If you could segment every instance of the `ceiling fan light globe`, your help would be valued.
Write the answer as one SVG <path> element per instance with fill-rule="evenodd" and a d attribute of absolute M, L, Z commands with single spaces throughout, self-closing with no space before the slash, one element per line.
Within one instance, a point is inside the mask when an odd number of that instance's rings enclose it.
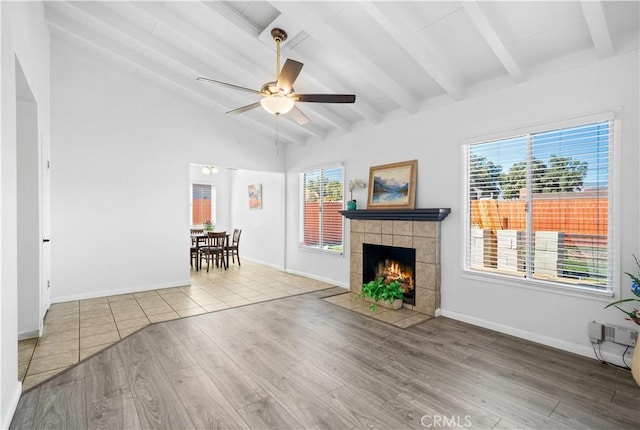
<path fill-rule="evenodd" d="M 274 95 L 265 97 L 260 100 L 262 107 L 268 112 L 272 114 L 277 115 L 285 114 L 290 111 L 293 107 L 295 103 L 293 99 L 285 96 L 279 95 Z"/>

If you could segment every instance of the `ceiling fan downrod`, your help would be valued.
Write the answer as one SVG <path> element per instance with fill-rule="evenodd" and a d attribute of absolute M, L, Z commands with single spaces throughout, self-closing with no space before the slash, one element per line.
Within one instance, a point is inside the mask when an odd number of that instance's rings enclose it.
<path fill-rule="evenodd" d="M 279 28 L 272 28 L 271 33 L 272 37 L 276 44 L 277 57 L 276 68 L 276 82 L 280 73 L 280 49 L 281 43 L 287 39 L 287 33 L 283 30 Z"/>
<path fill-rule="evenodd" d="M 300 125 L 304 125 L 310 122 L 309 118 L 294 104 L 297 103 L 355 103 L 356 96 L 352 94 L 296 94 L 293 85 L 301 71 L 303 63 L 287 58 L 281 70 L 280 65 L 281 43 L 287 39 L 287 33 L 279 28 L 272 28 L 271 34 L 276 46 L 276 80 L 264 84 L 260 91 L 229 83 L 202 77 L 196 79 L 227 87 L 232 89 L 251 93 L 262 97 L 260 101 L 228 111 L 227 114 L 236 114 L 243 113 L 261 106 L 268 112 L 276 116 L 293 112 L 290 118 Z"/>

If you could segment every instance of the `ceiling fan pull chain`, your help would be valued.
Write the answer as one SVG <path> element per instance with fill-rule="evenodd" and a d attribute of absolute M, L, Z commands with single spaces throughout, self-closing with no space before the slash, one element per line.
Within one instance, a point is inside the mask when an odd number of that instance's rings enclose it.
<path fill-rule="evenodd" d="M 281 115 L 275 115 L 275 143 L 276 155 L 280 154 L 279 153 L 279 147 L 278 143 L 279 137 L 279 121 L 278 123 L 279 117 Z"/>

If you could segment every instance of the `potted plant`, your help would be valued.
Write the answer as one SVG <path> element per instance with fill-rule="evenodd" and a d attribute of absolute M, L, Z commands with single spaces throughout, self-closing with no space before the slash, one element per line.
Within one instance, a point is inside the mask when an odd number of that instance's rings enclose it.
<path fill-rule="evenodd" d="M 214 225 L 210 220 L 206 220 L 204 224 L 203 230 L 207 232 L 215 230 L 214 229 Z"/>
<path fill-rule="evenodd" d="M 627 316 L 627 320 L 633 321 L 636 325 L 640 326 L 640 309 L 635 307 L 630 311 L 619 306 L 617 306 L 623 303 L 634 302 L 640 303 L 640 262 L 637 257 L 633 254 L 637 269 L 637 274 L 633 274 L 629 272 L 625 272 L 631 279 L 631 291 L 635 298 L 622 299 L 609 304 L 604 308 L 608 308 L 612 306 L 623 312 Z M 632 374 L 637 384 L 640 386 L 640 336 L 639 336 L 635 346 L 632 358 L 631 368 Z"/>
<path fill-rule="evenodd" d="M 349 182 L 348 186 L 350 194 L 350 199 L 347 203 L 347 209 L 350 210 L 356 210 L 357 206 L 357 202 L 353 197 L 353 193 L 354 189 L 365 188 L 366 188 L 367 184 L 363 181 L 359 179 L 353 179 Z"/>
<path fill-rule="evenodd" d="M 378 278 L 362 285 L 359 297 L 367 300 L 371 302 L 369 308 L 372 312 L 376 312 L 378 305 L 394 309 L 398 309 L 402 307 L 402 300 L 404 291 L 400 282 L 396 280 L 386 283 L 385 282 L 383 277 L 378 277 Z M 385 302 L 389 302 L 388 306 Z"/>
<path fill-rule="evenodd" d="M 638 298 L 631 298 L 619 300 L 609 304 L 604 308 L 608 308 L 612 306 L 618 309 L 628 316 L 625 319 L 635 322 L 638 325 L 640 325 L 640 310 L 637 308 L 633 308 L 633 310 L 629 311 L 617 305 L 622 303 L 631 302 L 640 302 L 640 262 L 634 254 L 635 261 L 638 268 L 638 272 L 637 276 L 629 272 L 625 272 L 631 279 L 631 292 Z"/>

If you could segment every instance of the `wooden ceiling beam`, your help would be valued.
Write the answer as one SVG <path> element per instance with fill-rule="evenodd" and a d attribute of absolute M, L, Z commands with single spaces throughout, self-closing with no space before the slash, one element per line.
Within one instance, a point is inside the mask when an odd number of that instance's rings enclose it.
<path fill-rule="evenodd" d="M 237 85 L 253 87 L 252 83 L 256 80 L 256 69 L 267 75 L 269 71 L 262 69 L 256 64 L 237 54 L 237 52 L 174 14 L 161 4 L 154 2 L 133 2 L 130 3 L 152 19 L 184 37 L 188 42 L 205 50 L 216 65 L 216 70 L 209 69 L 206 73 L 216 73 L 211 78 L 219 80 L 228 80 Z M 258 82 L 254 84 L 258 88 Z"/>
<path fill-rule="evenodd" d="M 460 3 L 469 17 L 479 31 L 510 76 L 516 82 L 520 82 L 524 80 L 524 75 L 515 58 L 505 45 L 486 15 L 482 10 L 478 2 L 469 0 Z"/>
<path fill-rule="evenodd" d="M 310 35 L 316 40 L 322 42 L 331 47 L 331 50 L 344 58 L 352 59 L 354 63 L 361 65 L 362 69 L 361 78 L 370 82 L 377 92 L 383 93 L 397 104 L 399 108 L 410 113 L 415 113 L 418 109 L 418 103 L 410 93 L 397 81 L 390 76 L 375 63 L 364 55 L 355 47 L 350 44 L 348 39 L 341 36 L 339 29 L 327 25 L 303 3 L 295 2 L 278 2 L 275 6 L 290 19 L 298 20 L 305 23 L 305 32 Z"/>
<path fill-rule="evenodd" d="M 602 59 L 612 56 L 615 52 L 611 35 L 608 28 L 602 4 L 600 1 L 586 1 L 584 0 L 580 2 L 583 13 L 592 39 L 598 56 Z"/>
<path fill-rule="evenodd" d="M 463 98 L 462 91 L 462 86 L 452 77 L 456 75 L 444 62 L 439 54 L 413 33 L 406 29 L 409 27 L 404 23 L 397 21 L 401 18 L 394 17 L 395 23 L 386 15 L 375 2 L 358 2 L 358 4 L 389 36 L 393 40 L 419 64 L 426 73 L 430 75 L 437 84 L 455 99 L 459 100 Z"/>

